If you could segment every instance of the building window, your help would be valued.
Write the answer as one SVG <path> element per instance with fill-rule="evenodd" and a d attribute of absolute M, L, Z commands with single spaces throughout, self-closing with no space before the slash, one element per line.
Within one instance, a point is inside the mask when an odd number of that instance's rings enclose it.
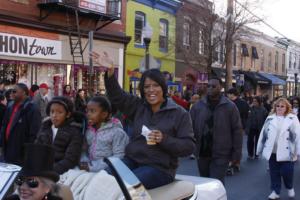
<path fill-rule="evenodd" d="M 160 50 L 164 51 L 168 51 L 168 21 L 165 19 L 160 19 L 160 27 L 159 42 L 159 46 Z"/>
<path fill-rule="evenodd" d="M 203 55 L 204 53 L 204 45 L 203 32 L 201 29 L 199 32 L 199 54 Z"/>
<path fill-rule="evenodd" d="M 248 48 L 247 50 L 247 45 L 246 44 L 242 44 L 241 47 L 241 53 L 243 57 L 248 57 L 249 55 Z"/>
<path fill-rule="evenodd" d="M 264 71 L 264 49 L 261 49 L 261 53 L 260 51 L 261 55 L 260 57 L 261 61 L 261 70 Z"/>
<path fill-rule="evenodd" d="M 251 49 L 251 67 L 254 68 L 255 68 L 255 59 L 259 59 L 256 47 L 252 46 Z"/>
<path fill-rule="evenodd" d="M 268 55 L 268 68 L 271 69 L 272 67 L 272 55 L 271 51 Z"/>
<path fill-rule="evenodd" d="M 254 46 L 250 47 L 252 48 L 252 59 L 259 59 L 259 58 L 256 47 L 252 47 Z"/>
<path fill-rule="evenodd" d="M 285 60 L 285 54 L 282 54 L 282 71 L 284 74 L 285 70 L 285 62 L 286 58 Z"/>
<path fill-rule="evenodd" d="M 295 70 L 296 68 L 296 55 L 295 53 L 293 60 L 294 60 L 293 64 Z"/>
<path fill-rule="evenodd" d="M 219 49 L 218 51 L 219 46 L 216 45 L 217 41 L 217 39 L 215 38 L 213 38 L 213 44 L 214 50 L 213 48 L 213 53 L 212 57 L 213 55 L 213 60 L 214 62 L 219 60 L 218 57 L 218 53 Z"/>
<path fill-rule="evenodd" d="M 275 71 L 278 72 L 278 65 L 279 55 L 278 51 L 276 51 L 275 56 Z"/>
<path fill-rule="evenodd" d="M 135 15 L 135 36 L 134 38 L 135 44 L 139 44 L 139 45 L 143 44 L 143 37 L 142 32 L 145 25 L 145 14 L 141 12 L 136 12 Z"/>
<path fill-rule="evenodd" d="M 186 21 L 183 25 L 183 45 L 186 46 L 190 46 L 190 24 L 187 22 Z"/>
<path fill-rule="evenodd" d="M 292 57 L 292 53 L 290 51 L 289 58 L 289 68 L 291 68 Z"/>
<path fill-rule="evenodd" d="M 224 50 L 223 41 L 220 41 L 219 48 L 219 59 L 220 63 L 223 63 L 224 59 Z"/>
<path fill-rule="evenodd" d="M 238 45 L 234 44 L 233 49 L 233 65 L 236 66 L 237 65 L 236 61 L 237 55 L 237 46 Z"/>

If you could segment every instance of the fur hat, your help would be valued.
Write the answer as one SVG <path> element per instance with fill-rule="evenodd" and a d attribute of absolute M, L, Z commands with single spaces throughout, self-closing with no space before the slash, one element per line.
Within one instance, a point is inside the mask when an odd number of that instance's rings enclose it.
<path fill-rule="evenodd" d="M 40 144 L 26 144 L 25 147 L 25 153 L 24 164 L 22 169 L 19 174 L 19 176 L 23 177 L 27 177 L 34 176 L 43 177 L 47 178 L 56 182 L 59 180 L 59 174 L 53 170 L 54 158 L 54 151 L 52 147 L 48 145 Z"/>

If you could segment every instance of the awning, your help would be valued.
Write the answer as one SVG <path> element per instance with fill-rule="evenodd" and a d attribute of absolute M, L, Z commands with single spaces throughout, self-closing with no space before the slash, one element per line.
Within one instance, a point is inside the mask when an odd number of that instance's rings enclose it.
<path fill-rule="evenodd" d="M 271 80 L 272 84 L 275 85 L 285 85 L 286 83 L 287 82 L 283 80 L 276 76 L 272 74 L 264 73 L 260 73 L 260 75 L 261 75 L 270 80 Z"/>
<path fill-rule="evenodd" d="M 270 85 L 271 83 L 271 81 L 267 78 L 266 78 L 258 73 L 258 72 L 245 71 L 241 72 L 245 75 L 245 77 L 249 79 L 256 84 L 261 84 Z"/>

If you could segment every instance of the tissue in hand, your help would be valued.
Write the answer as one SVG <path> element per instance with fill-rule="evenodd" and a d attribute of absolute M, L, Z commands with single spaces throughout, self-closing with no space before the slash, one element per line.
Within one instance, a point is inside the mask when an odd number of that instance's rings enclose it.
<path fill-rule="evenodd" d="M 149 135 L 151 132 L 151 130 L 144 125 L 143 125 L 142 129 L 142 133 L 141 133 L 146 139 L 148 145 L 154 145 L 157 143 L 154 141 L 149 139 Z"/>

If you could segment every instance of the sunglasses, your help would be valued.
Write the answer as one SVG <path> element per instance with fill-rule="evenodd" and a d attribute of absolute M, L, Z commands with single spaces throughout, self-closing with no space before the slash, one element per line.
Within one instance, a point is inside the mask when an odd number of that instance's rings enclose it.
<path fill-rule="evenodd" d="M 15 182 L 17 184 L 15 185 L 21 186 L 24 182 L 29 186 L 27 187 L 33 188 L 37 188 L 39 185 L 39 183 L 36 179 L 32 178 L 24 178 L 21 177 L 17 178 Z"/>
<path fill-rule="evenodd" d="M 281 107 L 279 108 L 285 108 L 285 106 L 283 105 L 276 105 L 277 108 Z"/>

